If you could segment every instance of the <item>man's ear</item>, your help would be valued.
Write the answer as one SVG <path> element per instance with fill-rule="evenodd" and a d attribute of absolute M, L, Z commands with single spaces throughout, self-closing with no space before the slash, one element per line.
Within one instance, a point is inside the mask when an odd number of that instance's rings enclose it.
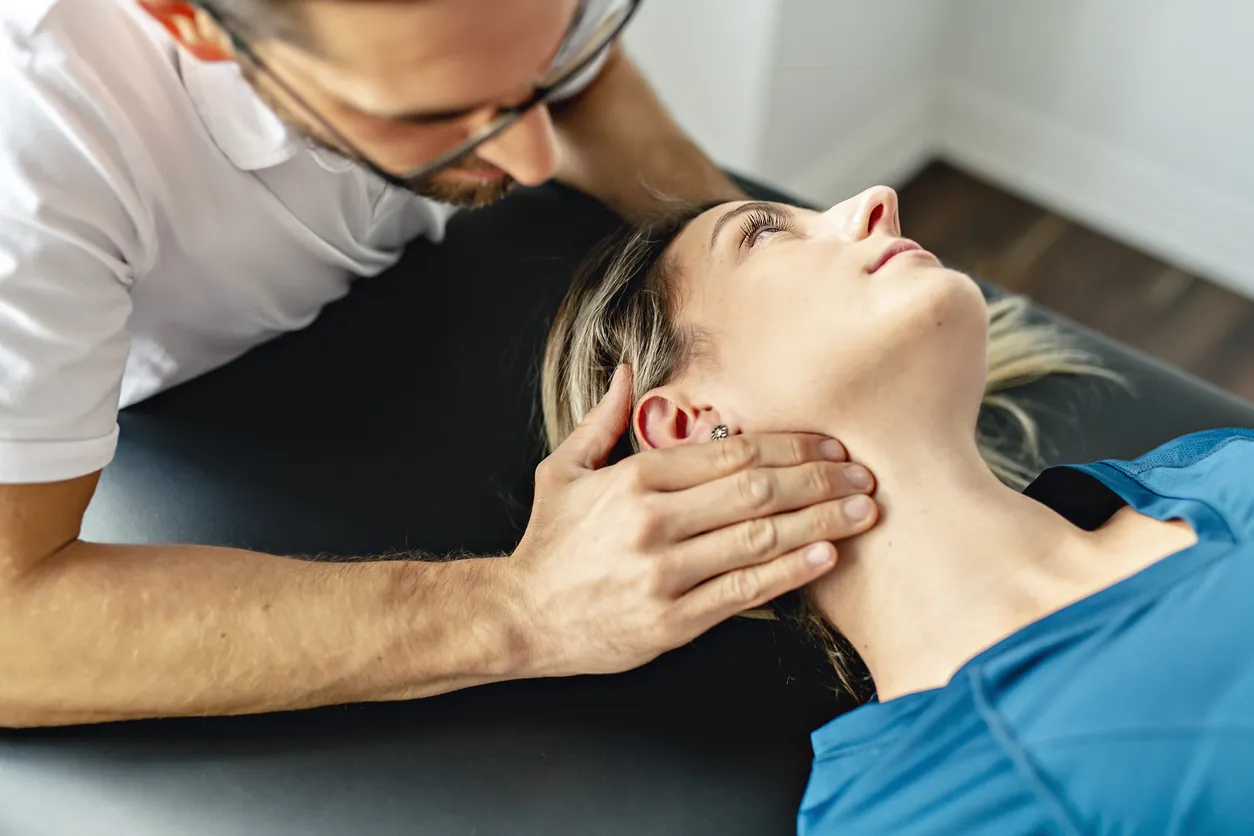
<path fill-rule="evenodd" d="M 690 399 L 669 387 L 660 387 L 647 393 L 639 402 L 634 411 L 632 428 L 644 449 L 656 449 L 710 440 L 714 428 L 725 422 L 720 419 L 718 410 L 711 406 L 695 406 Z"/>
<path fill-rule="evenodd" d="M 228 61 L 234 60 L 234 53 L 230 46 L 230 40 L 205 12 L 190 3 L 177 0 L 140 0 L 141 7 L 170 33 L 172 37 L 197 59 L 207 62 Z"/>

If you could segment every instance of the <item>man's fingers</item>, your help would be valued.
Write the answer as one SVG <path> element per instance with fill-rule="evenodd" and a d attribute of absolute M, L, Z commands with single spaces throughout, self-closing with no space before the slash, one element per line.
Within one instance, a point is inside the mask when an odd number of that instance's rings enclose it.
<path fill-rule="evenodd" d="M 866 531 L 874 525 L 878 513 L 875 503 L 866 495 L 857 495 L 849 498 L 824 502 L 789 513 L 755 519 L 708 533 L 688 541 L 669 557 L 665 575 L 671 593 L 679 596 L 707 582 L 712 583 L 721 577 L 764 564 L 810 544 L 843 540 Z"/>
<path fill-rule="evenodd" d="M 658 491 L 675 491 L 687 489 L 735 473 L 755 467 L 788 467 L 815 461 L 845 461 L 848 453 L 839 441 L 815 434 L 797 433 L 739 435 L 725 440 L 705 442 L 646 452 L 637 457 L 643 486 Z"/>
<path fill-rule="evenodd" d="M 740 612 L 757 607 L 822 577 L 836 564 L 838 550 L 830 543 L 822 542 L 808 545 L 765 563 L 723 574 L 697 587 L 678 601 L 676 615 L 685 632 L 698 635 Z"/>
<path fill-rule="evenodd" d="M 676 542 L 705 533 L 842 498 L 871 493 L 874 487 L 874 478 L 866 468 L 856 464 L 819 461 L 788 467 L 768 467 L 748 469 L 684 491 L 668 493 L 655 498 L 671 511 L 665 536 Z M 799 541 L 787 547 L 801 546 Z"/>
<path fill-rule="evenodd" d="M 565 441 L 555 450 L 550 458 L 561 465 L 589 471 L 602 467 L 629 424 L 632 398 L 632 372 L 628 366 L 619 366 L 615 372 L 607 392 Z"/>

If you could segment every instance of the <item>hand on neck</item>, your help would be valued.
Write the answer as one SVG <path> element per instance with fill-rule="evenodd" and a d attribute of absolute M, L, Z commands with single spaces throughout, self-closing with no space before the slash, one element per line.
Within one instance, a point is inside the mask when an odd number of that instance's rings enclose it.
<path fill-rule="evenodd" d="M 840 545 L 841 559 L 836 569 L 815 586 L 815 601 L 825 617 L 847 637 L 868 665 L 881 701 L 916 691 L 942 686 L 968 659 L 1029 623 L 1114 581 L 1109 574 L 1119 566 L 1103 557 L 1111 544 L 1095 533 L 1082 531 L 1048 508 L 999 482 L 982 460 L 971 432 L 920 434 L 898 433 L 887 440 L 881 428 L 862 437 L 842 429 L 836 436 L 847 440 L 851 455 L 877 474 L 881 522 L 870 532 Z"/>

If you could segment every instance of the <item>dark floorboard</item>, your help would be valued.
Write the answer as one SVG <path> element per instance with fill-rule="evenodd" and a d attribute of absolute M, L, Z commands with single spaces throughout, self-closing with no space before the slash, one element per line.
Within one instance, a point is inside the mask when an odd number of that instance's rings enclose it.
<path fill-rule="evenodd" d="M 903 233 L 948 262 L 1015 292 L 1023 293 L 1044 306 L 1254 401 L 1254 301 L 1165 263 L 1010 194 L 940 161 L 930 165 L 900 191 Z"/>

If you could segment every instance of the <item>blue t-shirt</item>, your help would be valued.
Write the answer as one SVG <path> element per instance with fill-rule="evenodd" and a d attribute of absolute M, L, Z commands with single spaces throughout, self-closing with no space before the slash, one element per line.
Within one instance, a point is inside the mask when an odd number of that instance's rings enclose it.
<path fill-rule="evenodd" d="M 1223 430 L 1182 437 L 1132 462 L 1112 461 L 1047 470 L 1026 492 L 1091 531 L 1125 504 L 1159 520 L 1184 518 L 1196 529 L 1198 543 L 1020 630 L 966 663 L 944 687 L 862 706 L 813 733 L 814 763 L 797 824 L 800 836 L 874 834 L 1221 834 L 1254 833 L 1254 430 Z"/>

